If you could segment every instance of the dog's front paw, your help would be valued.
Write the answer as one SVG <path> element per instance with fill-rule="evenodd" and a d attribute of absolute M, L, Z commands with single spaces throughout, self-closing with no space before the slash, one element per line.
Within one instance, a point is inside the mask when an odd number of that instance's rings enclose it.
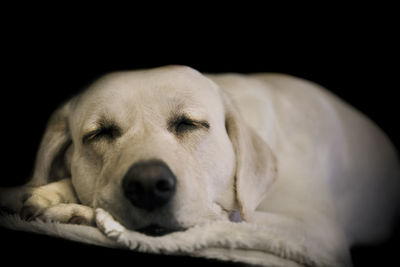
<path fill-rule="evenodd" d="M 92 208 L 78 204 L 72 203 L 64 204 L 66 203 L 61 203 L 50 207 L 43 211 L 37 218 L 44 221 L 56 221 L 62 223 L 85 225 L 95 226 L 95 216 L 94 211 Z"/>
<path fill-rule="evenodd" d="M 100 208 L 96 208 L 96 216 L 95 218 L 97 227 L 107 236 L 112 239 L 117 240 L 121 233 L 125 231 L 125 229 L 121 224 L 114 220 L 114 219 L 109 213 L 104 210 Z"/>
<path fill-rule="evenodd" d="M 78 216 L 79 218 L 80 213 L 87 213 L 84 209 L 78 208 L 74 206 L 78 201 L 75 195 L 70 179 L 64 179 L 62 180 L 31 189 L 30 193 L 24 201 L 23 199 L 23 205 L 19 212 L 22 219 L 29 221 L 39 218 L 44 219 L 52 219 L 57 221 L 66 222 L 72 218 L 65 219 L 69 216 Z M 73 219 L 72 222 L 80 222 L 80 219 Z M 73 205 L 67 208 L 68 205 Z M 76 213 L 75 210 L 79 210 Z M 83 217 L 86 219 L 86 215 Z"/>
<path fill-rule="evenodd" d="M 23 207 L 20 212 L 20 216 L 25 220 L 30 221 L 37 219 L 47 222 L 57 222 L 71 224 L 86 225 L 95 226 L 94 214 L 94 210 L 92 208 L 78 204 L 72 203 L 60 203 L 49 207 L 39 206 L 41 205 L 35 206 L 28 205 Z"/>
<path fill-rule="evenodd" d="M 57 204 L 55 203 L 59 203 L 58 200 L 58 196 L 54 196 L 51 192 L 47 196 L 44 194 L 39 193 L 41 192 L 34 192 L 33 194 L 24 201 L 22 208 L 21 208 L 19 213 L 21 218 L 24 220 L 30 221 L 42 215 L 45 210 L 51 206 Z"/>
<path fill-rule="evenodd" d="M 23 206 L 20 211 L 20 217 L 25 220 L 30 221 L 37 219 L 44 221 L 56 221 L 62 223 L 90 225 L 94 225 L 94 212 L 92 208 L 74 203 L 61 203 L 65 200 L 61 194 L 53 190 L 48 190 L 44 187 L 39 187 L 33 191 L 31 195 L 25 200 Z"/>

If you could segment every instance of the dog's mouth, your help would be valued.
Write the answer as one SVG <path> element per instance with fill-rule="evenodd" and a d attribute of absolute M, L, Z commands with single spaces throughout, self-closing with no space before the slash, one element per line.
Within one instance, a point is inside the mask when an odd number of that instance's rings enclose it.
<path fill-rule="evenodd" d="M 137 231 L 146 235 L 150 236 L 154 236 L 154 237 L 166 235 L 177 231 L 181 231 L 185 229 L 179 228 L 167 228 L 156 224 L 152 224 L 147 226 L 136 230 Z"/>

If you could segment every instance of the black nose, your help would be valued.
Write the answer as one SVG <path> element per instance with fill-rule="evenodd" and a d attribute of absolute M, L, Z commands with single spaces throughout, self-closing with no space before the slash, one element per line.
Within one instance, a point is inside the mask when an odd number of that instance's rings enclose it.
<path fill-rule="evenodd" d="M 134 206 L 150 211 L 163 206 L 173 197 L 176 187 L 176 177 L 165 163 L 159 160 L 150 160 L 136 163 L 131 166 L 125 175 L 122 182 L 122 188 L 125 195 Z"/>

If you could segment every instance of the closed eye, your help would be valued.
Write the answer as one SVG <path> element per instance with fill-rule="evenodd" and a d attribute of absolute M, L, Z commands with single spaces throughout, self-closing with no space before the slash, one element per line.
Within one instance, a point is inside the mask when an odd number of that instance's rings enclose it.
<path fill-rule="evenodd" d="M 179 135 L 199 129 L 203 128 L 205 129 L 209 129 L 210 127 L 209 123 L 207 121 L 201 120 L 192 119 L 185 115 L 182 115 L 172 119 L 169 124 L 169 130 Z"/>
<path fill-rule="evenodd" d="M 107 125 L 100 124 L 99 127 L 85 134 L 82 139 L 82 142 L 85 143 L 93 142 L 98 140 L 105 139 L 109 141 L 111 141 L 120 136 L 121 134 L 120 128 L 113 124 Z"/>
<path fill-rule="evenodd" d="M 176 126 L 175 124 L 175 130 L 178 132 L 184 132 L 194 130 L 199 126 L 194 123 L 194 122 L 186 118 L 183 118 L 181 121 L 177 122 Z"/>

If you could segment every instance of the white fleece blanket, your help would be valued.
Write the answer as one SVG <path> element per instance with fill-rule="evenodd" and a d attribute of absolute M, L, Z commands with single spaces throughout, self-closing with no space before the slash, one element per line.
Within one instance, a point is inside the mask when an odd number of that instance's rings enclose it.
<path fill-rule="evenodd" d="M 237 262 L 263 266 L 334 266 L 337 264 L 317 255 L 313 255 L 302 246 L 288 244 L 280 241 L 287 239 L 287 237 L 278 236 L 264 227 L 243 222 L 238 223 L 230 222 L 216 222 L 197 226 L 182 232 L 177 232 L 160 237 L 150 237 L 137 232 L 128 230 L 116 221 L 105 211 L 101 209 L 96 209 L 96 219 L 97 227 L 66 224 L 51 222 L 36 221 L 28 222 L 22 220 L 16 215 L 0 215 L 0 226 L 11 229 L 31 232 L 107 247 L 129 249 L 141 252 L 155 253 L 171 255 L 185 255 Z"/>

